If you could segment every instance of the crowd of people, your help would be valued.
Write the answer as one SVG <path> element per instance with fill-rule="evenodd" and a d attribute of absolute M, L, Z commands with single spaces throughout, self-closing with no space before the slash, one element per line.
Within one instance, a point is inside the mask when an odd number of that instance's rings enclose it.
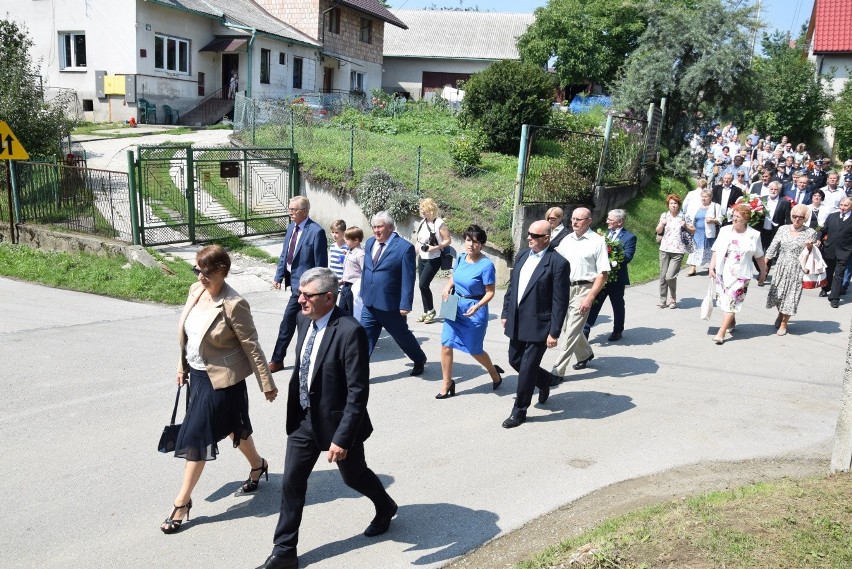
<path fill-rule="evenodd" d="M 192 286 L 179 322 L 180 357 L 176 382 L 192 386 L 187 412 L 178 436 L 175 456 L 186 459 L 183 480 L 170 515 L 160 526 L 164 534 L 178 532 L 189 518 L 193 490 L 208 460 L 215 460 L 219 442 L 228 436 L 249 462 L 249 475 L 241 491 L 256 492 L 270 465 L 255 449 L 245 377 L 254 374 L 268 402 L 279 394 L 272 374 L 282 370 L 289 345 L 296 337 L 295 362 L 287 387 L 286 429 L 288 436 L 282 479 L 282 502 L 271 553 L 260 569 L 298 568 L 297 543 L 309 476 L 320 454 L 338 466 L 345 484 L 370 498 L 376 512 L 363 534 L 369 537 L 385 534 L 399 508 L 365 460 L 364 445 L 372 430 L 367 409 L 370 382 L 369 361 L 383 328 L 411 361 L 410 376 L 423 375 L 428 359 L 408 325 L 417 280 L 423 311 L 417 320 L 425 324 L 441 321 L 441 387 L 435 398 L 442 401 L 456 394 L 453 366 L 455 351 L 467 353 L 487 371 L 493 391 L 502 387 L 504 370 L 493 362 L 483 345 L 496 284 L 496 267 L 482 251 L 488 237 L 482 228 L 473 224 L 463 233 L 464 251 L 452 258 L 452 270 L 436 306 L 430 286 L 449 250 L 451 236 L 434 200 L 421 199 L 419 219 L 409 239 L 398 232 L 394 218 L 384 210 L 370 219 L 372 237 L 338 219 L 330 225 L 331 245 L 322 226 L 310 218 L 310 201 L 299 195 L 289 202 L 290 218 L 272 288 L 289 292 L 269 363 L 261 348 L 248 303 L 224 281 L 231 266 L 228 254 L 218 245 L 205 246 L 196 256 L 197 283 Z M 785 335 L 809 279 L 836 308 L 848 285 L 847 261 L 852 251 L 852 159 L 845 162 L 843 175 L 826 170 L 820 157 L 812 160 L 801 143 L 794 150 L 784 137 L 777 145 L 753 131 L 741 146 L 735 127 L 729 124 L 714 137 L 712 165 L 688 196 L 668 195 L 656 227 L 660 264 L 659 309 L 678 308 L 677 279 L 685 257 L 688 277 L 699 274 L 706 267 L 723 320 L 714 341 L 721 346 L 732 331 L 755 272 L 762 287 L 773 268 L 766 306 L 777 310 L 776 333 Z M 628 266 L 636 253 L 637 237 L 625 228 L 627 213 L 619 208 L 607 212 L 607 231 L 592 231 L 592 212 L 583 206 L 572 210 L 568 221 L 562 208 L 553 207 L 527 228 L 527 247 L 516 256 L 498 319 L 508 340 L 507 362 L 518 374 L 514 404 L 503 428 L 522 426 L 537 388 L 539 405 L 547 403 L 551 388 L 563 381 L 569 369 L 584 370 L 595 357 L 588 336 L 606 299 L 612 305 L 613 327 L 608 342 L 620 341 L 625 330 L 624 288 L 629 284 Z M 547 349 L 556 349 L 555 362 L 549 371 L 540 365 Z M 620 252 L 616 264 L 610 256 L 614 248 Z M 759 208 L 747 197 L 756 194 Z"/>

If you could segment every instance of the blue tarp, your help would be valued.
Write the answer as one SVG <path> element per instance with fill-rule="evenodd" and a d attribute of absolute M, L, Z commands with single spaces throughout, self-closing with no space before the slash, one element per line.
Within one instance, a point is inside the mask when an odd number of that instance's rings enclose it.
<path fill-rule="evenodd" d="M 585 96 L 577 94 L 572 100 L 569 107 L 570 112 L 575 113 L 581 113 L 589 110 L 594 106 L 598 105 L 607 108 L 611 107 L 611 98 L 603 95 L 595 95 Z"/>

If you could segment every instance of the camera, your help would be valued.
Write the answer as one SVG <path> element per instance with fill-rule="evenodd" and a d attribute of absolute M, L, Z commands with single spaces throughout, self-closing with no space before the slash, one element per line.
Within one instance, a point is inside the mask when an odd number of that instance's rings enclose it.
<path fill-rule="evenodd" d="M 429 246 L 430 245 L 425 244 L 421 245 L 421 251 L 426 252 L 430 251 L 429 250 Z"/>

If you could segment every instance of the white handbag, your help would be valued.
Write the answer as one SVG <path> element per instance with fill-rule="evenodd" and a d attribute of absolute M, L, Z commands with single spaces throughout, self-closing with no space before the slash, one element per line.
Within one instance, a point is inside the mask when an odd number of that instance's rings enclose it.
<path fill-rule="evenodd" d="M 707 320 L 711 318 L 715 297 L 715 280 L 712 280 L 708 288 L 707 293 L 701 304 L 700 311 L 700 315 L 702 319 Z"/>

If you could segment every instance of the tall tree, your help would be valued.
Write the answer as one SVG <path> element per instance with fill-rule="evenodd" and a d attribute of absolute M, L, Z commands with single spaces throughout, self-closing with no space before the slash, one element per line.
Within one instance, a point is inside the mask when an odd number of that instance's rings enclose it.
<path fill-rule="evenodd" d="M 739 100 L 741 79 L 748 69 L 751 58 L 751 38 L 758 25 L 754 7 L 746 0 L 685 0 L 677 1 L 650 0 L 641 8 L 649 25 L 638 41 L 638 46 L 629 56 L 622 73 L 611 87 L 616 105 L 625 108 L 643 109 L 651 102 L 667 97 L 667 118 L 662 140 L 674 152 L 683 144 L 683 135 L 693 127 L 699 112 L 715 110 L 727 100 Z"/>
<path fill-rule="evenodd" d="M 32 60 L 29 52 L 33 44 L 26 31 L 13 21 L 0 19 L 0 94 L 0 120 L 5 120 L 29 154 L 59 154 L 59 142 L 61 137 L 69 132 L 77 118 L 65 110 L 76 105 L 76 95 L 72 92 L 61 92 L 48 103 L 44 101 L 44 91 L 37 69 Z"/>
<path fill-rule="evenodd" d="M 640 2 L 633 0 L 550 0 L 547 5 L 535 10 L 535 21 L 519 39 L 517 45 L 522 59 L 544 67 L 552 58 L 556 57 L 554 66 L 559 84 L 563 87 L 583 83 L 595 83 L 602 84 L 610 81 L 627 57 L 637 46 L 637 40 L 645 29 L 645 19 L 637 6 Z"/>
<path fill-rule="evenodd" d="M 830 121 L 835 129 L 835 148 L 838 157 L 843 160 L 852 158 L 852 80 L 847 80 L 843 88 L 831 105 L 831 117 Z"/>

